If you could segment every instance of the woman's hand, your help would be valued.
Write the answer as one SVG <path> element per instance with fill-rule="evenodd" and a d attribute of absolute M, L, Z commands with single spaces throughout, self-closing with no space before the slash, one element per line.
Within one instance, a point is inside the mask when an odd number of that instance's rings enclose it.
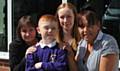
<path fill-rule="evenodd" d="M 32 53 L 36 51 L 36 48 L 33 46 L 29 47 L 26 51 L 26 55 L 30 53 Z"/>
<path fill-rule="evenodd" d="M 72 55 L 70 54 L 74 55 L 74 53 L 72 49 L 72 48 L 69 43 L 66 42 L 66 44 L 65 42 L 63 48 L 67 50 L 68 51 L 68 55 Z"/>
<path fill-rule="evenodd" d="M 77 68 L 78 70 L 77 65 L 75 61 L 75 56 L 73 50 L 71 46 L 68 42 L 66 42 L 63 47 L 63 48 L 67 50 L 68 52 L 67 56 L 69 65 L 70 71 L 78 71 Z"/>

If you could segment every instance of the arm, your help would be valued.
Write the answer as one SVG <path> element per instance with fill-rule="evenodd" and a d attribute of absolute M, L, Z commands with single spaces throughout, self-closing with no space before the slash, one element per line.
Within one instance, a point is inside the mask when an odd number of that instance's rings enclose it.
<path fill-rule="evenodd" d="M 43 69 L 38 68 L 40 65 L 41 64 L 37 56 L 37 52 L 37 48 L 35 49 L 36 51 L 35 51 L 31 53 L 27 53 L 26 58 L 26 62 L 25 71 L 37 71 L 39 69 L 39 71 L 45 71 Z M 31 48 L 30 47 L 30 49 L 31 49 Z M 30 52 L 31 52 L 31 51 L 30 50 Z M 42 52 L 41 51 L 41 53 L 42 53 Z"/>
<path fill-rule="evenodd" d="M 111 38 L 112 39 L 107 40 L 103 46 L 103 51 L 102 49 L 100 61 L 99 71 L 115 71 L 117 64 L 119 60 L 118 57 L 119 59 L 119 51 L 117 43 L 115 39 Z"/>
<path fill-rule="evenodd" d="M 57 51 L 56 61 L 54 62 L 42 62 L 42 64 L 41 68 L 45 70 L 56 71 L 56 70 L 59 71 L 65 71 L 67 66 L 67 60 L 66 51 L 62 49 L 61 49 Z"/>
<path fill-rule="evenodd" d="M 72 71 L 78 71 L 78 69 L 76 61 L 79 57 L 78 56 L 77 54 L 76 57 L 72 49 L 72 48 L 68 43 L 65 48 L 68 52 L 67 55 L 68 62 L 69 66 L 69 70 Z M 80 52 L 76 53 L 79 54 L 79 53 Z"/>
<path fill-rule="evenodd" d="M 32 53 L 30 53 L 26 55 L 26 62 L 25 71 L 32 71 L 36 70 L 35 66 L 34 65 L 35 63 L 33 55 L 34 56 Z"/>
<path fill-rule="evenodd" d="M 36 50 L 35 46 L 30 46 L 26 51 L 25 56 L 26 58 L 26 55 L 30 53 L 34 53 Z"/>
<path fill-rule="evenodd" d="M 77 69 L 77 65 L 75 59 L 76 61 L 78 57 L 76 56 L 78 55 L 74 56 L 74 52 L 72 51 L 73 52 L 68 52 L 67 58 L 68 58 L 69 67 L 70 71 L 77 71 L 78 67 Z"/>
<path fill-rule="evenodd" d="M 14 43 L 12 43 L 8 46 L 10 47 L 9 52 L 9 59 L 10 67 L 11 71 L 18 71 L 24 69 L 25 64 L 25 60 L 23 56 L 22 60 L 19 56 L 19 49 L 17 48 L 17 44 L 15 47 Z"/>
<path fill-rule="evenodd" d="M 106 56 L 102 56 L 100 60 L 100 66 L 99 71 L 115 71 L 113 70 L 117 59 L 117 55 L 113 54 L 110 54 Z"/>

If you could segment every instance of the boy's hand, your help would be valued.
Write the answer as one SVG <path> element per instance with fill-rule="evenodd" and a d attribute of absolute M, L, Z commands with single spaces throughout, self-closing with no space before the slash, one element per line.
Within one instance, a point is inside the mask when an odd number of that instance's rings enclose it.
<path fill-rule="evenodd" d="M 35 64 L 35 68 L 37 69 L 41 68 L 42 64 L 42 62 L 39 62 Z"/>

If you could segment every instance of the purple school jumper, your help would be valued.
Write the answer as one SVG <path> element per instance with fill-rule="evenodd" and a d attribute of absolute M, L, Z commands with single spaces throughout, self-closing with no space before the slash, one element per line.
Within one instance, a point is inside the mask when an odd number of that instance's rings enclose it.
<path fill-rule="evenodd" d="M 28 54 L 26 60 L 26 71 L 67 71 L 67 63 L 68 65 L 67 60 L 67 54 L 66 50 L 64 50 L 58 47 L 58 44 L 55 45 L 55 46 L 48 48 L 50 47 L 46 46 L 43 48 L 42 49 L 40 45 L 38 45 L 36 46 L 37 50 L 33 53 L 32 54 Z M 41 68 L 37 69 L 34 67 L 35 63 L 37 63 L 38 62 L 42 62 L 42 64 Z"/>

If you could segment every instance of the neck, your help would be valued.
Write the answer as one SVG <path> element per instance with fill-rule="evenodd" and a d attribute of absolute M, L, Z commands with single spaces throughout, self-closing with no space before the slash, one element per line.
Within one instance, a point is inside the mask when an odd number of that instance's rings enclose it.
<path fill-rule="evenodd" d="M 88 43 L 89 45 L 93 45 L 94 41 L 92 40 L 90 41 L 88 41 Z"/>
<path fill-rule="evenodd" d="M 46 44 L 52 43 L 52 42 L 56 40 L 42 40 L 39 42 Z"/>
<path fill-rule="evenodd" d="M 72 35 L 70 34 L 64 34 L 64 40 L 67 41 L 71 39 L 72 39 Z"/>
<path fill-rule="evenodd" d="M 66 30 L 64 30 L 64 40 L 70 40 L 68 39 L 72 38 L 72 37 L 71 33 L 73 32 Z"/>
<path fill-rule="evenodd" d="M 71 45 L 73 37 L 72 39 L 72 37 L 69 33 L 69 35 L 65 34 L 67 35 L 64 35 L 64 41 L 69 43 Z"/>
<path fill-rule="evenodd" d="M 72 31 L 72 30 L 63 29 L 64 35 L 71 35 Z"/>
<path fill-rule="evenodd" d="M 73 38 L 71 34 L 72 33 L 71 30 L 64 30 L 64 41 L 69 43 L 70 45 L 71 43 Z"/>
<path fill-rule="evenodd" d="M 93 49 L 93 44 L 89 44 L 88 42 L 87 48 L 88 46 L 88 51 L 91 53 Z"/>
<path fill-rule="evenodd" d="M 36 39 L 34 39 L 34 40 L 30 42 L 26 42 L 27 44 L 31 46 L 31 45 L 35 45 L 36 44 L 38 40 Z"/>

